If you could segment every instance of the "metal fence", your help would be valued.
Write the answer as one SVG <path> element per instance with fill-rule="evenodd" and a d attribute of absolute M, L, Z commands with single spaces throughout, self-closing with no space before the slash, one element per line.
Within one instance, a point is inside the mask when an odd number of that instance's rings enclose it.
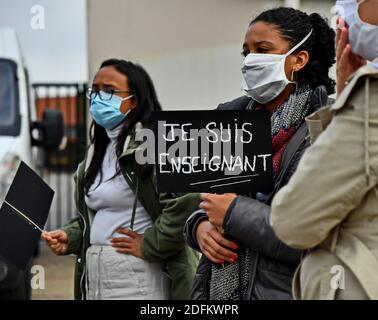
<path fill-rule="evenodd" d="M 87 144 L 87 125 L 86 114 L 87 106 L 86 95 L 87 84 L 79 84 L 61 83 L 57 84 L 43 83 L 33 84 L 34 94 L 38 117 L 41 120 L 44 108 L 58 109 L 62 111 L 65 125 L 65 137 L 60 149 L 56 151 L 50 151 L 45 154 L 44 166 L 40 170 L 40 174 L 44 179 L 55 191 L 55 195 L 50 212 L 49 218 L 46 225 L 46 230 L 53 230 L 60 227 L 76 215 L 76 210 L 74 200 L 74 188 L 73 173 L 84 156 L 85 148 Z"/>

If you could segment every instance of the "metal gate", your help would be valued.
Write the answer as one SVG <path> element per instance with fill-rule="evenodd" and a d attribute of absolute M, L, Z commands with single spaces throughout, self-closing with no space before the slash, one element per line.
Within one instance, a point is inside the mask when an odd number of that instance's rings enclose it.
<path fill-rule="evenodd" d="M 44 179 L 55 191 L 55 195 L 46 226 L 46 230 L 53 230 L 59 228 L 71 219 L 76 216 L 76 210 L 74 200 L 74 186 L 73 175 L 78 165 L 83 158 L 87 142 L 87 103 L 86 96 L 87 84 L 75 84 L 65 83 L 59 84 L 39 83 L 33 85 L 35 103 L 37 110 L 38 119 L 41 119 L 44 108 L 60 109 L 63 114 L 65 129 L 65 137 L 60 150 L 46 152 L 44 155 L 45 159 L 44 164 L 39 170 L 41 175 Z"/>

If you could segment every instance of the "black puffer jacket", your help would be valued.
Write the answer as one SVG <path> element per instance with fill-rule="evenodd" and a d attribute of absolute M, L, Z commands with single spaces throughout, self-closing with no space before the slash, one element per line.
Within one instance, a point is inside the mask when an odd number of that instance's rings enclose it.
<path fill-rule="evenodd" d="M 291 139 L 283 155 L 280 175 L 275 179 L 273 192 L 264 203 L 252 198 L 239 196 L 233 201 L 226 214 L 223 227 L 226 234 L 236 242 L 252 249 L 250 280 L 248 290 L 248 298 L 252 300 L 285 300 L 292 299 L 291 288 L 292 277 L 300 261 L 302 252 L 288 247 L 278 239 L 270 225 L 270 203 L 275 193 L 287 183 L 294 172 L 305 150 L 309 146 L 307 126 L 304 122 Z M 203 255 L 194 280 L 191 297 L 194 300 L 204 300 L 208 298 L 208 292 L 211 267 L 211 262 Z M 186 223 L 184 229 L 184 236 L 188 245 L 199 251 L 199 247 L 195 235 L 196 226 L 208 217 L 204 211 L 200 210 L 193 213 Z M 311 112 L 333 102 L 328 96 L 325 87 L 318 87 L 310 98 Z M 241 97 L 233 101 L 220 105 L 217 110 L 245 110 L 252 99 L 246 97 Z"/>

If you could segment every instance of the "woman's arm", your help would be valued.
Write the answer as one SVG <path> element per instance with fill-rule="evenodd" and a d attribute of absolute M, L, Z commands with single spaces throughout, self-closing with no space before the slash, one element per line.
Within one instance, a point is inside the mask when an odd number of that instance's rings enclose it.
<path fill-rule="evenodd" d="M 184 237 L 187 244 L 194 249 L 204 254 L 211 262 L 218 264 L 224 263 L 226 261 L 233 263 L 237 258 L 237 254 L 232 251 L 238 248 L 237 244 L 230 241 L 224 237 L 216 227 L 209 222 L 207 214 L 202 210 L 198 210 L 191 215 L 186 222 L 184 228 Z"/>
<path fill-rule="evenodd" d="M 298 264 L 301 256 L 301 251 L 290 248 L 283 243 L 278 239 L 269 223 L 271 208 L 267 205 L 260 202 L 254 199 L 238 196 L 231 204 L 224 219 L 223 226 L 225 234 L 229 235 L 232 239 L 245 245 L 273 259 L 289 264 Z"/>
<path fill-rule="evenodd" d="M 374 187 L 377 182 L 377 143 L 378 127 L 376 123 L 377 111 L 371 106 L 365 110 L 364 87 L 364 79 L 358 89 L 354 91 L 354 97 L 350 97 L 346 106 L 338 112 L 328 127 L 308 150 L 303 157 L 296 172 L 287 186 L 280 190 L 274 199 L 272 205 L 271 224 L 278 237 L 288 245 L 295 248 L 307 249 L 315 247 L 324 241 L 330 233 L 352 210 L 358 206 L 370 189 Z M 369 129 L 365 125 L 365 111 L 370 111 Z M 363 140 L 368 131 L 370 139 L 367 147 Z M 369 154 L 369 160 L 365 156 Z M 375 100 L 370 96 L 371 101 Z"/>

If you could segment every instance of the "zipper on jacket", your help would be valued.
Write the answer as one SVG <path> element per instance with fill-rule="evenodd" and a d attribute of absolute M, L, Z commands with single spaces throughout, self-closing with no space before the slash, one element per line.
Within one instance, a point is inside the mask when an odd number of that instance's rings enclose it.
<path fill-rule="evenodd" d="M 84 278 L 86 274 L 86 263 L 83 262 L 87 259 L 82 259 L 78 258 L 81 262 L 83 265 L 83 272 L 80 281 L 81 301 L 82 300 L 84 300 L 83 283 Z M 77 210 L 78 213 L 82 220 L 83 220 L 84 226 L 82 233 L 82 246 L 84 246 L 85 238 L 85 234 L 87 227 L 86 221 L 85 221 L 84 217 L 80 211 L 81 210 Z"/>
<path fill-rule="evenodd" d="M 83 281 L 86 275 L 86 259 L 84 256 L 83 259 L 81 259 L 83 266 L 83 271 L 82 275 L 80 279 L 80 284 L 81 300 L 84 300 Z M 85 244 L 85 235 L 87 228 L 87 224 L 83 214 L 82 213 L 79 209 L 78 207 L 77 210 L 77 211 L 82 220 L 83 220 L 84 226 L 82 233 L 82 246 L 86 245 Z M 78 182 L 77 181 L 76 190 L 77 195 L 79 195 L 79 192 L 78 187 L 79 189 Z"/>

